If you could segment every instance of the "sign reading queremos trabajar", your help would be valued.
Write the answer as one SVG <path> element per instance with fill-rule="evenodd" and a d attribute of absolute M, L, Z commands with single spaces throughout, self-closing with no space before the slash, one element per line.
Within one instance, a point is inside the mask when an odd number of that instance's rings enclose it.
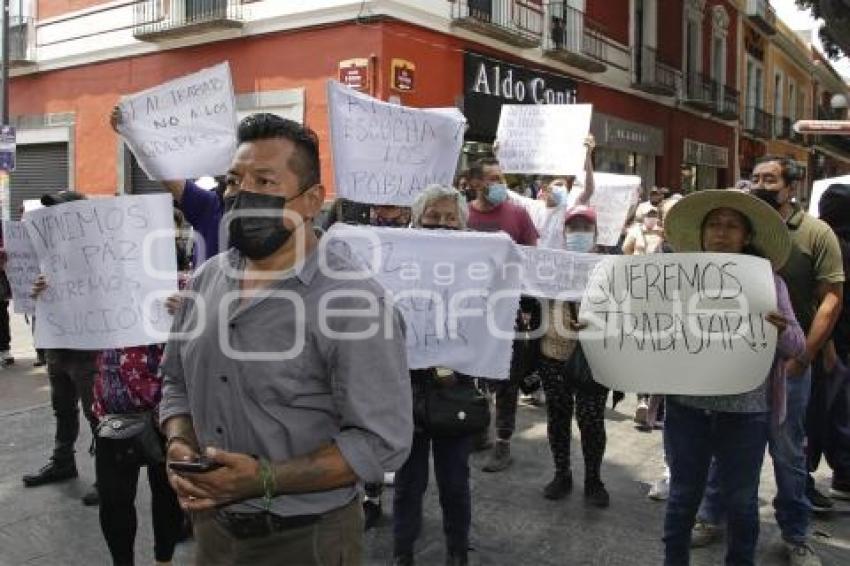
<path fill-rule="evenodd" d="M 481 141 L 491 141 L 495 136 L 502 104 L 571 104 L 576 102 L 576 83 L 571 79 L 498 61 L 473 53 L 466 53 L 464 73 L 464 112 L 470 125 L 466 138 Z"/>

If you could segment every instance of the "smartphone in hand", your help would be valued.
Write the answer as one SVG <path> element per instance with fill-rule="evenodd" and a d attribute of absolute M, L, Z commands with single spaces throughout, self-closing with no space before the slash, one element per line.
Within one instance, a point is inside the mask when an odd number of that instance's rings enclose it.
<path fill-rule="evenodd" d="M 168 462 L 168 466 L 172 471 L 180 473 L 204 473 L 212 471 L 222 467 L 222 464 L 203 457 L 196 460 L 188 461 L 172 461 Z"/>

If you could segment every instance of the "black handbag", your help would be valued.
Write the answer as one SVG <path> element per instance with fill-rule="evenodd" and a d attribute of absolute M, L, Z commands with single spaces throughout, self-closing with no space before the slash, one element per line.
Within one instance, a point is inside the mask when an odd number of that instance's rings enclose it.
<path fill-rule="evenodd" d="M 420 427 L 433 437 L 453 437 L 477 434 L 488 428 L 490 421 L 489 400 L 478 388 L 471 378 L 455 375 L 448 379 L 438 380 L 436 369 L 431 369 L 420 388 L 421 398 L 415 404 L 415 419 Z"/>
<path fill-rule="evenodd" d="M 98 425 L 96 432 L 99 439 L 114 440 L 132 440 L 135 447 L 146 463 L 151 464 L 165 463 L 165 455 L 162 438 L 157 429 L 155 422 L 155 414 L 151 411 L 141 413 L 115 414 L 108 414 L 103 417 Z"/>

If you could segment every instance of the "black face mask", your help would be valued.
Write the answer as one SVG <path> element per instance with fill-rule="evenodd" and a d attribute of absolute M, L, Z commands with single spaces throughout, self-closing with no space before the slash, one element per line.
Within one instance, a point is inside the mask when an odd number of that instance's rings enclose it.
<path fill-rule="evenodd" d="M 235 205 L 236 199 L 235 195 L 224 196 L 222 200 L 223 202 L 223 209 L 225 214 L 231 211 Z"/>
<path fill-rule="evenodd" d="M 432 229 L 453 230 L 460 230 L 456 227 L 447 226 L 439 224 L 421 224 L 419 228 L 425 229 L 429 229 L 434 230 Z"/>
<path fill-rule="evenodd" d="M 471 202 L 475 200 L 476 198 L 476 192 L 470 189 L 466 189 L 468 190 L 465 193 L 465 195 L 467 202 Z"/>
<path fill-rule="evenodd" d="M 241 191 L 235 196 L 231 211 L 236 212 L 247 212 L 247 214 L 235 217 L 229 224 L 229 233 L 230 243 L 243 254 L 253 260 L 259 260 L 270 256 L 282 247 L 293 233 L 283 225 L 283 211 L 287 202 L 286 197 Z M 251 215 L 255 210 L 261 213 L 256 216 Z"/>
<path fill-rule="evenodd" d="M 765 202 L 775 209 L 777 210 L 781 207 L 781 203 L 778 202 L 778 191 L 773 191 L 761 188 L 751 190 L 751 194 L 756 197 Z"/>

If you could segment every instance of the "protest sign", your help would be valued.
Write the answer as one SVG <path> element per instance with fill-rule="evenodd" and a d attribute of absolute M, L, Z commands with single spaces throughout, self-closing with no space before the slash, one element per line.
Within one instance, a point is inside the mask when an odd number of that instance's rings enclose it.
<path fill-rule="evenodd" d="M 560 301 L 578 302 L 582 299 L 590 274 L 596 266 L 605 256 L 597 254 L 578 253 L 562 250 L 523 246 L 517 247 L 523 257 L 522 288 L 523 295 L 562 300 Z"/>
<path fill-rule="evenodd" d="M 641 183 L 641 177 L 606 173 L 594 173 L 594 180 L 595 188 L 589 203 L 596 211 L 597 217 L 597 244 L 604 246 L 614 246 L 618 245 L 631 206 L 637 203 L 638 193 Z"/>
<path fill-rule="evenodd" d="M 809 205 L 809 213 L 814 216 L 819 218 L 819 203 L 821 198 L 831 184 L 850 184 L 850 175 L 846 176 L 823 179 L 814 181 L 811 194 L 811 199 Z"/>
<path fill-rule="evenodd" d="M 322 247 L 352 260 L 371 271 L 405 319 L 409 366 L 414 369 L 442 366 L 476 377 L 508 380 L 516 315 L 519 300 L 521 259 L 513 243 L 506 234 L 359 227 L 335 224 L 322 239 Z"/>
<path fill-rule="evenodd" d="M 166 83 L 123 99 L 119 105 L 122 115 L 122 121 L 118 128 L 142 168 L 152 180 L 175 180 L 227 173 L 235 152 L 237 120 L 232 82 L 228 62 Z"/>
<path fill-rule="evenodd" d="M 5 270 L 11 290 L 15 313 L 31 315 L 35 313 L 35 303 L 30 296 L 34 282 L 40 272 L 36 251 L 22 222 L 14 221 L 3 221 L 3 241 L 7 259 Z"/>
<path fill-rule="evenodd" d="M 431 184 L 452 185 L 464 135 L 465 119 L 458 109 L 416 109 L 383 102 L 348 88 L 335 81 L 328 81 L 328 103 L 336 188 L 338 196 L 354 201 L 375 204 L 410 206 L 422 190 Z"/>
<path fill-rule="evenodd" d="M 777 342 L 777 329 L 764 318 L 777 307 L 774 277 L 768 260 L 747 255 L 697 253 L 642 256 L 606 256 L 593 272 L 582 303 L 579 318 L 589 326 L 580 332 L 580 339 L 596 381 L 615 390 L 646 393 L 701 395 L 737 394 L 753 390 L 765 381 L 771 368 Z"/>
<path fill-rule="evenodd" d="M 36 346 L 41 348 L 102 349 L 134 346 L 166 341 L 172 318 L 164 309 L 164 299 L 177 290 L 175 239 L 171 195 L 152 195 L 83 200 L 40 209 L 27 213 L 24 222 L 39 259 L 41 271 L 46 275 L 48 287 L 36 302 Z"/>
<path fill-rule="evenodd" d="M 590 129 L 592 105 L 584 104 L 566 105 L 502 105 L 497 134 L 498 156 L 503 172 L 509 173 L 583 176 L 587 150 L 584 144 Z"/>

